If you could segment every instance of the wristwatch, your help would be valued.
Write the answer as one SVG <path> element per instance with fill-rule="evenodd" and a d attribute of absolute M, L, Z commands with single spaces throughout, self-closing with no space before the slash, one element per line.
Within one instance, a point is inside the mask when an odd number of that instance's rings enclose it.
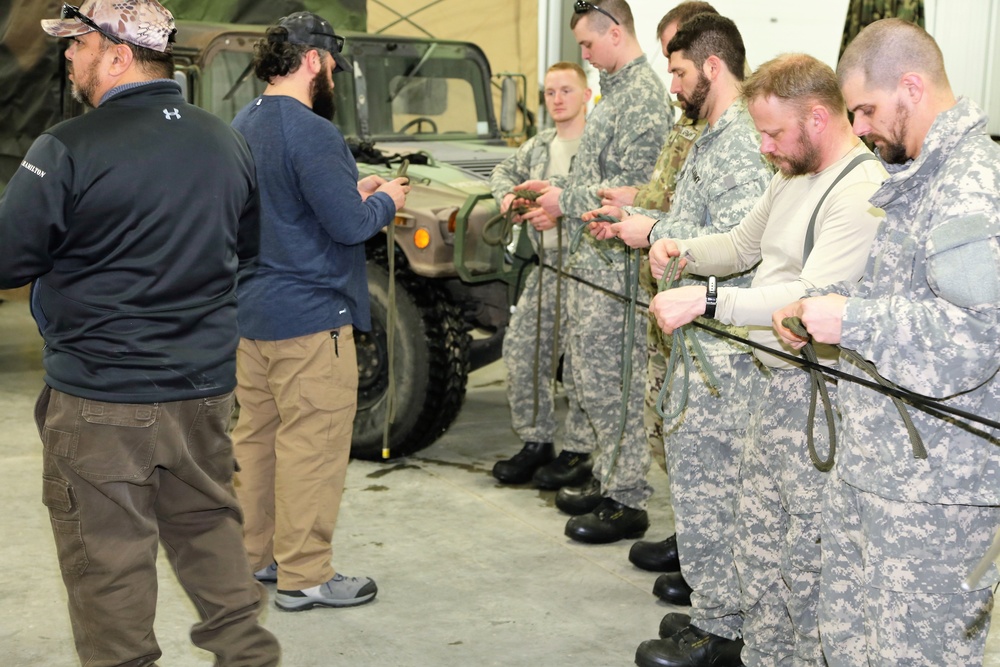
<path fill-rule="evenodd" d="M 706 296 L 706 306 L 704 314 L 706 318 L 714 319 L 716 311 L 718 298 L 717 285 L 717 278 L 714 276 L 709 276 L 708 280 Z"/>

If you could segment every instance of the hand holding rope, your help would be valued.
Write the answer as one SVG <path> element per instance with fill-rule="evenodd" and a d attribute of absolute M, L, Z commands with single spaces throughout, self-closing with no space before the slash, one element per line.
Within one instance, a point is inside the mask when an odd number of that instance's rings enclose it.
<path fill-rule="evenodd" d="M 808 341 L 802 349 L 803 354 L 811 364 L 808 370 L 812 379 L 811 398 L 807 433 L 810 457 L 818 469 L 825 472 L 832 468 L 834 461 L 836 444 L 835 431 L 830 400 L 821 373 L 815 368 L 820 364 L 812 347 L 811 337 L 799 317 L 789 317 L 782 320 L 782 325 L 794 334 Z M 826 461 L 821 461 L 816 453 L 813 438 L 813 422 L 816 410 L 817 390 L 822 393 L 830 437 L 830 451 Z M 908 412 L 902 399 L 895 395 L 888 394 L 902 419 L 909 437 L 914 459 L 927 459 L 927 453 L 921 438 Z M 839 348 L 842 355 L 873 378 L 882 388 L 899 389 L 896 385 L 882 377 L 874 366 L 854 350 Z"/>
<path fill-rule="evenodd" d="M 705 374 L 708 386 L 714 391 L 718 391 L 718 381 L 703 349 L 696 336 L 688 334 L 691 325 L 685 325 L 675 329 L 672 334 L 672 344 L 666 374 L 655 404 L 656 413 L 666 422 L 679 416 L 687 406 L 692 358 L 687 345 L 693 350 L 700 366 Z M 669 393 L 670 380 L 676 370 L 678 353 L 683 361 L 683 374 L 680 395 L 676 409 L 668 415 L 663 409 Z M 671 258 L 658 282 L 658 291 L 662 292 L 675 286 L 680 270 L 681 258 L 676 256 Z"/>
<path fill-rule="evenodd" d="M 508 246 L 513 240 L 513 230 L 515 223 L 514 218 L 525 213 L 535 207 L 525 204 L 521 204 L 516 206 L 512 205 L 504 213 L 499 213 L 488 220 L 484 225 L 482 233 L 483 240 L 486 244 L 494 246 Z M 516 197 L 514 201 L 523 200 L 530 202 L 534 202 L 541 196 L 541 192 L 530 190 L 513 190 L 507 194 L 512 194 Z"/>

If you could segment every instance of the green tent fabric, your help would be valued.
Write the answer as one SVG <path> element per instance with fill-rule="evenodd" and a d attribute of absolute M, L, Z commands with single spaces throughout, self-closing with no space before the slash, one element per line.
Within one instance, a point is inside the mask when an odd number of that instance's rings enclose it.
<path fill-rule="evenodd" d="M 924 0 L 851 0 L 848 8 L 841 48 L 838 57 L 842 56 L 848 44 L 866 26 L 878 20 L 885 18 L 898 18 L 915 23 L 921 27 L 925 27 L 925 17 Z"/>
<path fill-rule="evenodd" d="M 63 2 L 52 0 L 0 0 L 0 191 L 14 173 L 34 139 L 46 129 L 63 119 L 64 46 L 40 30 L 40 19 L 58 17 Z M 312 11 L 327 18 L 337 30 L 365 31 L 367 24 L 366 0 L 160 0 L 179 19 L 255 24 L 268 24 L 280 17 L 301 10 Z"/>
<path fill-rule="evenodd" d="M 161 0 L 162 4 L 172 12 L 176 18 L 203 21 L 218 21 L 251 24 L 268 24 L 281 17 L 299 11 L 311 11 L 321 15 L 329 20 L 336 30 L 344 30 L 365 31 L 367 22 L 366 0 L 165 0 Z"/>

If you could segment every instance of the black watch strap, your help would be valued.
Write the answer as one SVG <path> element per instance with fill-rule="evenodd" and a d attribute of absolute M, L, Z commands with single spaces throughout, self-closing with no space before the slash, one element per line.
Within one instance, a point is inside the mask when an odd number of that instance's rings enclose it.
<path fill-rule="evenodd" d="M 704 314 L 705 318 L 714 319 L 715 317 L 718 300 L 717 283 L 717 278 L 714 276 L 709 276 L 706 295 L 706 306 Z"/>

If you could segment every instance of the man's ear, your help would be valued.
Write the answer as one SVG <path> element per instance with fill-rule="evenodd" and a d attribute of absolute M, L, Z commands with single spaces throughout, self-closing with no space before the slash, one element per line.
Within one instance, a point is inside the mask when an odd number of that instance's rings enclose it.
<path fill-rule="evenodd" d="M 702 71 L 705 77 L 710 81 L 714 81 L 722 71 L 723 65 L 721 60 L 715 55 L 709 55 L 705 60 L 702 66 Z"/>
<path fill-rule="evenodd" d="M 925 83 L 922 75 L 915 72 L 907 72 L 901 76 L 898 87 L 902 95 L 910 101 L 911 105 L 917 105 L 921 100 L 926 92 L 925 87 Z"/>
<path fill-rule="evenodd" d="M 624 32 L 620 26 L 612 24 L 609 29 L 611 33 L 612 43 L 616 46 L 622 43 L 624 34 Z"/>
<path fill-rule="evenodd" d="M 830 116 L 829 110 L 824 105 L 816 104 L 809 111 L 807 118 L 807 126 L 811 134 L 814 136 L 823 132 L 829 124 Z"/>
<path fill-rule="evenodd" d="M 108 65 L 108 73 L 113 76 L 120 76 L 126 72 L 131 66 L 134 61 L 134 54 L 131 48 L 125 44 L 113 44 L 108 50 L 112 57 Z"/>
<path fill-rule="evenodd" d="M 305 64 L 309 72 L 314 75 L 318 73 L 322 70 L 322 57 L 317 49 L 311 49 L 304 54 Z"/>

